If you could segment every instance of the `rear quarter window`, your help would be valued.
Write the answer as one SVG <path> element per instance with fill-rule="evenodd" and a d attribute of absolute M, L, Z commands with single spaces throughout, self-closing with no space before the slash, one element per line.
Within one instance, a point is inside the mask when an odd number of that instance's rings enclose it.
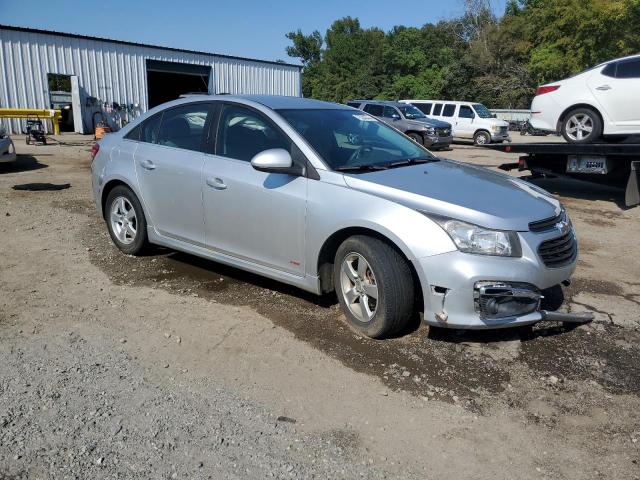
<path fill-rule="evenodd" d="M 416 107 L 426 115 L 429 115 L 431 111 L 432 105 L 432 103 L 415 103 L 414 106 Z"/>
<path fill-rule="evenodd" d="M 443 104 L 436 103 L 435 105 L 434 103 L 433 111 L 432 115 L 439 116 L 441 113 Z"/>

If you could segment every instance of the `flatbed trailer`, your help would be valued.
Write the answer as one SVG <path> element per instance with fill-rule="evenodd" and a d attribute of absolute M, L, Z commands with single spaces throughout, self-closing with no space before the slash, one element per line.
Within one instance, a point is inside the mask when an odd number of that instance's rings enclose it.
<path fill-rule="evenodd" d="M 590 182 L 618 187 L 625 190 L 625 205 L 632 206 L 640 204 L 640 194 L 638 178 L 640 171 L 640 143 L 605 143 L 583 144 L 555 143 L 507 143 L 488 145 L 482 147 L 509 153 L 523 153 L 518 162 L 501 164 L 499 168 L 506 171 L 516 169 L 520 171 L 529 170 L 535 175 L 550 177 L 569 177 Z"/>

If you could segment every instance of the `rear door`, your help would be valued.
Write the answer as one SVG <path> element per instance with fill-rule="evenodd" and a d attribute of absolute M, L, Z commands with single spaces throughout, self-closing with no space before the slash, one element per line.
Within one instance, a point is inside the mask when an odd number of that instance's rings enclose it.
<path fill-rule="evenodd" d="M 587 82 L 592 93 L 603 108 L 616 127 L 623 130 L 640 126 L 640 57 L 638 57 L 609 64 L 600 71 L 590 76 Z"/>
<path fill-rule="evenodd" d="M 201 183 L 202 170 L 204 162 L 204 147 L 208 139 L 206 135 L 211 105 L 205 101 L 170 108 L 154 116 L 142 125 L 140 143 L 135 153 L 136 172 L 143 199 L 150 217 L 149 222 L 160 234 L 180 240 L 202 245 L 204 241 L 203 214 Z"/>
<path fill-rule="evenodd" d="M 264 266 L 302 276 L 305 268 L 304 259 L 307 178 L 285 174 L 260 172 L 253 168 L 250 161 L 259 152 L 274 148 L 283 148 L 289 151 L 295 161 L 303 161 L 302 154 L 288 137 L 263 113 L 242 104 L 224 103 L 218 121 L 215 150 L 206 155 L 203 179 L 203 193 L 206 245 L 213 250 Z"/>

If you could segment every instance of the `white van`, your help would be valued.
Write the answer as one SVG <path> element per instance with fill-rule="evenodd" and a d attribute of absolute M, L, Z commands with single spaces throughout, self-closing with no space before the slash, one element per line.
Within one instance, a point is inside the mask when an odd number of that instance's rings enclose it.
<path fill-rule="evenodd" d="M 496 118 L 485 106 L 479 103 L 470 102 L 435 100 L 400 100 L 400 102 L 414 105 L 426 115 L 430 117 L 451 123 L 454 138 L 473 139 L 475 144 L 480 145 L 496 142 L 510 141 L 507 122 Z"/>

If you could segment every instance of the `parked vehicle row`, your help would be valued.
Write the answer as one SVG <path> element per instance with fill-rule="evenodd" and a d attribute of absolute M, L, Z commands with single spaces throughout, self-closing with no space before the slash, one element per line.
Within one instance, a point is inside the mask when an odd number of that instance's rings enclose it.
<path fill-rule="evenodd" d="M 360 109 L 374 116 L 411 137 L 414 141 L 431 149 L 439 149 L 448 148 L 452 141 L 452 124 L 430 118 L 414 106 L 398 102 L 365 100 L 354 100 L 347 103 L 347 105 Z"/>
<path fill-rule="evenodd" d="M 446 121 L 452 124 L 454 137 L 462 139 L 473 139 L 475 144 L 482 145 L 497 142 L 510 141 L 508 122 L 498 119 L 483 105 L 479 103 L 468 102 L 433 100 L 401 100 L 401 102 L 413 105 L 422 111 L 428 117 Z"/>
<path fill-rule="evenodd" d="M 531 324 L 544 319 L 584 322 L 585 316 L 543 311 L 539 305 L 545 290 L 569 279 L 577 263 L 578 247 L 571 221 L 557 199 L 532 184 L 486 169 L 439 158 L 422 146 L 375 117 L 347 106 L 301 98 L 265 96 L 203 96 L 177 100 L 154 108 L 118 132 L 107 135 L 93 147 L 92 182 L 96 205 L 117 248 L 128 254 L 140 254 L 151 243 L 198 255 L 287 283 L 317 294 L 335 291 L 347 320 L 364 334 L 377 338 L 401 331 L 421 309 L 427 324 L 455 328 L 493 328 Z"/>

